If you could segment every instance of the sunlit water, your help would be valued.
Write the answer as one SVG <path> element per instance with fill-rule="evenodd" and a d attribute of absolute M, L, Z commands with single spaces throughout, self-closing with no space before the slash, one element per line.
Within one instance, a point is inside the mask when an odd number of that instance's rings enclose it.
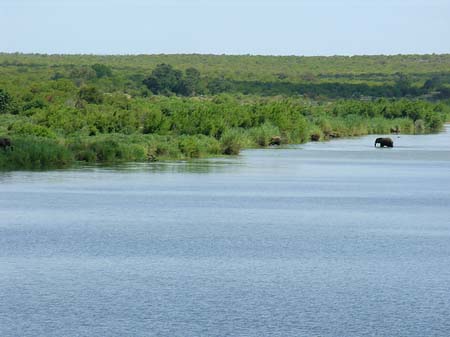
<path fill-rule="evenodd" d="M 0 173 L 0 336 L 376 336 L 448 336 L 450 332 L 450 126 L 444 134 L 394 137 L 394 149 L 374 149 L 374 136 L 309 144 L 281 149 L 250 150 L 235 158 L 204 160 L 186 163 L 167 163 L 128 165 L 114 168 L 85 168 L 61 171 Z"/>

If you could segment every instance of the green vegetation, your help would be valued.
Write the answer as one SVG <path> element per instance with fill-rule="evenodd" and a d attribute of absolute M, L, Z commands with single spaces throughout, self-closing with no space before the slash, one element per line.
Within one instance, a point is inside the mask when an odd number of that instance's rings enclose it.
<path fill-rule="evenodd" d="M 450 115 L 450 72 L 450 55 L 375 56 L 371 57 L 279 57 L 190 55 L 122 56 L 79 56 L 0 54 L 0 137 L 12 138 L 14 149 L 0 149 L 0 169 L 64 167 L 71 165 L 74 161 L 97 162 L 154 161 L 164 159 L 183 159 L 236 154 L 243 148 L 268 146 L 273 136 L 280 136 L 284 144 L 374 133 L 385 134 L 394 130 L 404 133 L 438 132 Z"/>

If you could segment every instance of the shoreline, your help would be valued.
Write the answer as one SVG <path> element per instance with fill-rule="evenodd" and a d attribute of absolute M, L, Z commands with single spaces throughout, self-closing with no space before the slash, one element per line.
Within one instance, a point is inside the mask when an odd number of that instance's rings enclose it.
<path fill-rule="evenodd" d="M 279 145 L 255 146 L 248 146 L 240 148 L 238 154 L 207 154 L 197 157 L 164 157 L 154 158 L 151 160 L 129 160 L 97 161 L 91 162 L 79 160 L 73 160 L 60 166 L 52 166 L 50 162 L 50 167 L 24 167 L 10 168 L 0 167 L 0 172 L 30 171 L 31 172 L 40 171 L 67 170 L 76 169 L 82 167 L 97 167 L 110 168 L 125 165 L 152 163 L 156 164 L 177 163 L 185 163 L 194 162 L 200 159 L 220 159 L 233 158 L 239 156 L 241 151 L 250 150 L 278 149 L 288 149 L 292 146 L 302 145 L 310 143 L 314 143 L 329 142 L 335 140 L 349 139 L 368 136 L 372 135 L 377 136 L 392 137 L 404 135 L 409 135 L 413 136 L 438 134 L 446 131 L 446 129 L 450 127 L 450 121 L 443 124 L 441 131 L 436 132 L 420 133 L 409 133 L 389 134 L 369 133 L 356 135 L 352 135 L 322 139 L 318 141 L 314 141 L 310 140 L 302 143 L 288 143 Z"/>

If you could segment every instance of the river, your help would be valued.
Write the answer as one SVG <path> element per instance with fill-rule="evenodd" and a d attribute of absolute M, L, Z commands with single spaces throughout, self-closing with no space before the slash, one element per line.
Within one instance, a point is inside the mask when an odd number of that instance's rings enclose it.
<path fill-rule="evenodd" d="M 394 137 L 395 147 L 391 149 L 374 149 L 372 136 L 307 144 L 276 149 L 247 150 L 237 157 L 166 163 L 132 164 L 113 167 L 92 167 L 40 172 L 0 172 L 0 336 L 448 336 L 450 329 L 450 129 L 448 124 L 444 133 L 432 135 Z"/>

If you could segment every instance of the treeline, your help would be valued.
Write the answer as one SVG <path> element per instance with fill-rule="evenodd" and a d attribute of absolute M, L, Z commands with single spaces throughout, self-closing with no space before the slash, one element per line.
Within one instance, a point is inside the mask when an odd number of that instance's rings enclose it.
<path fill-rule="evenodd" d="M 359 56 L 355 57 L 287 57 L 188 55 L 112 56 L 58 56 L 7 54 L 0 54 L 0 88 L 6 89 L 14 96 L 20 95 L 25 90 L 41 90 L 57 81 L 67 80 L 78 86 L 94 86 L 100 91 L 106 93 L 122 92 L 130 95 L 144 97 L 152 94 L 192 96 L 225 93 L 273 96 L 277 95 L 290 96 L 300 95 L 317 100 L 324 100 L 344 98 L 366 99 L 389 98 L 415 98 L 441 100 L 450 98 L 450 55 Z"/>
<path fill-rule="evenodd" d="M 313 57 L 297 56 L 266 56 L 244 55 L 206 55 L 202 54 L 146 55 L 101 56 L 95 55 L 62 55 L 24 54 L 16 53 L 12 54 L 0 53 L 0 66 L 7 67 L 17 67 L 35 70 L 41 68 L 65 69 L 71 67 L 90 66 L 94 64 L 104 64 L 114 69 L 140 73 L 153 69 L 159 64 L 166 63 L 182 70 L 192 67 L 196 68 L 202 73 L 211 77 L 219 77 L 223 75 L 232 80 L 238 80 L 273 81 L 286 79 L 292 83 L 303 77 L 319 76 L 387 76 L 402 73 L 412 76 L 418 76 L 426 74 L 449 72 L 450 54 L 414 55 L 403 55 L 345 56 L 332 56 L 328 57 L 318 56 Z"/>
<path fill-rule="evenodd" d="M 337 83 L 333 82 L 311 83 L 271 82 L 247 81 L 233 81 L 222 78 L 202 78 L 200 72 L 195 68 L 187 68 L 184 73 L 180 70 L 174 69 L 170 64 L 159 64 L 153 71 L 150 77 L 142 81 L 153 94 L 190 96 L 210 94 L 229 93 L 240 93 L 248 95 L 257 95 L 270 96 L 281 95 L 290 96 L 301 95 L 313 98 L 348 98 L 371 97 L 415 97 L 428 94 L 432 92 L 436 94 L 436 98 L 450 98 L 450 91 L 443 86 L 447 80 L 450 84 L 450 75 L 434 76 L 426 81 L 421 87 L 413 86 L 410 78 L 402 74 L 397 74 L 393 84 L 373 85 L 362 83 Z"/>

